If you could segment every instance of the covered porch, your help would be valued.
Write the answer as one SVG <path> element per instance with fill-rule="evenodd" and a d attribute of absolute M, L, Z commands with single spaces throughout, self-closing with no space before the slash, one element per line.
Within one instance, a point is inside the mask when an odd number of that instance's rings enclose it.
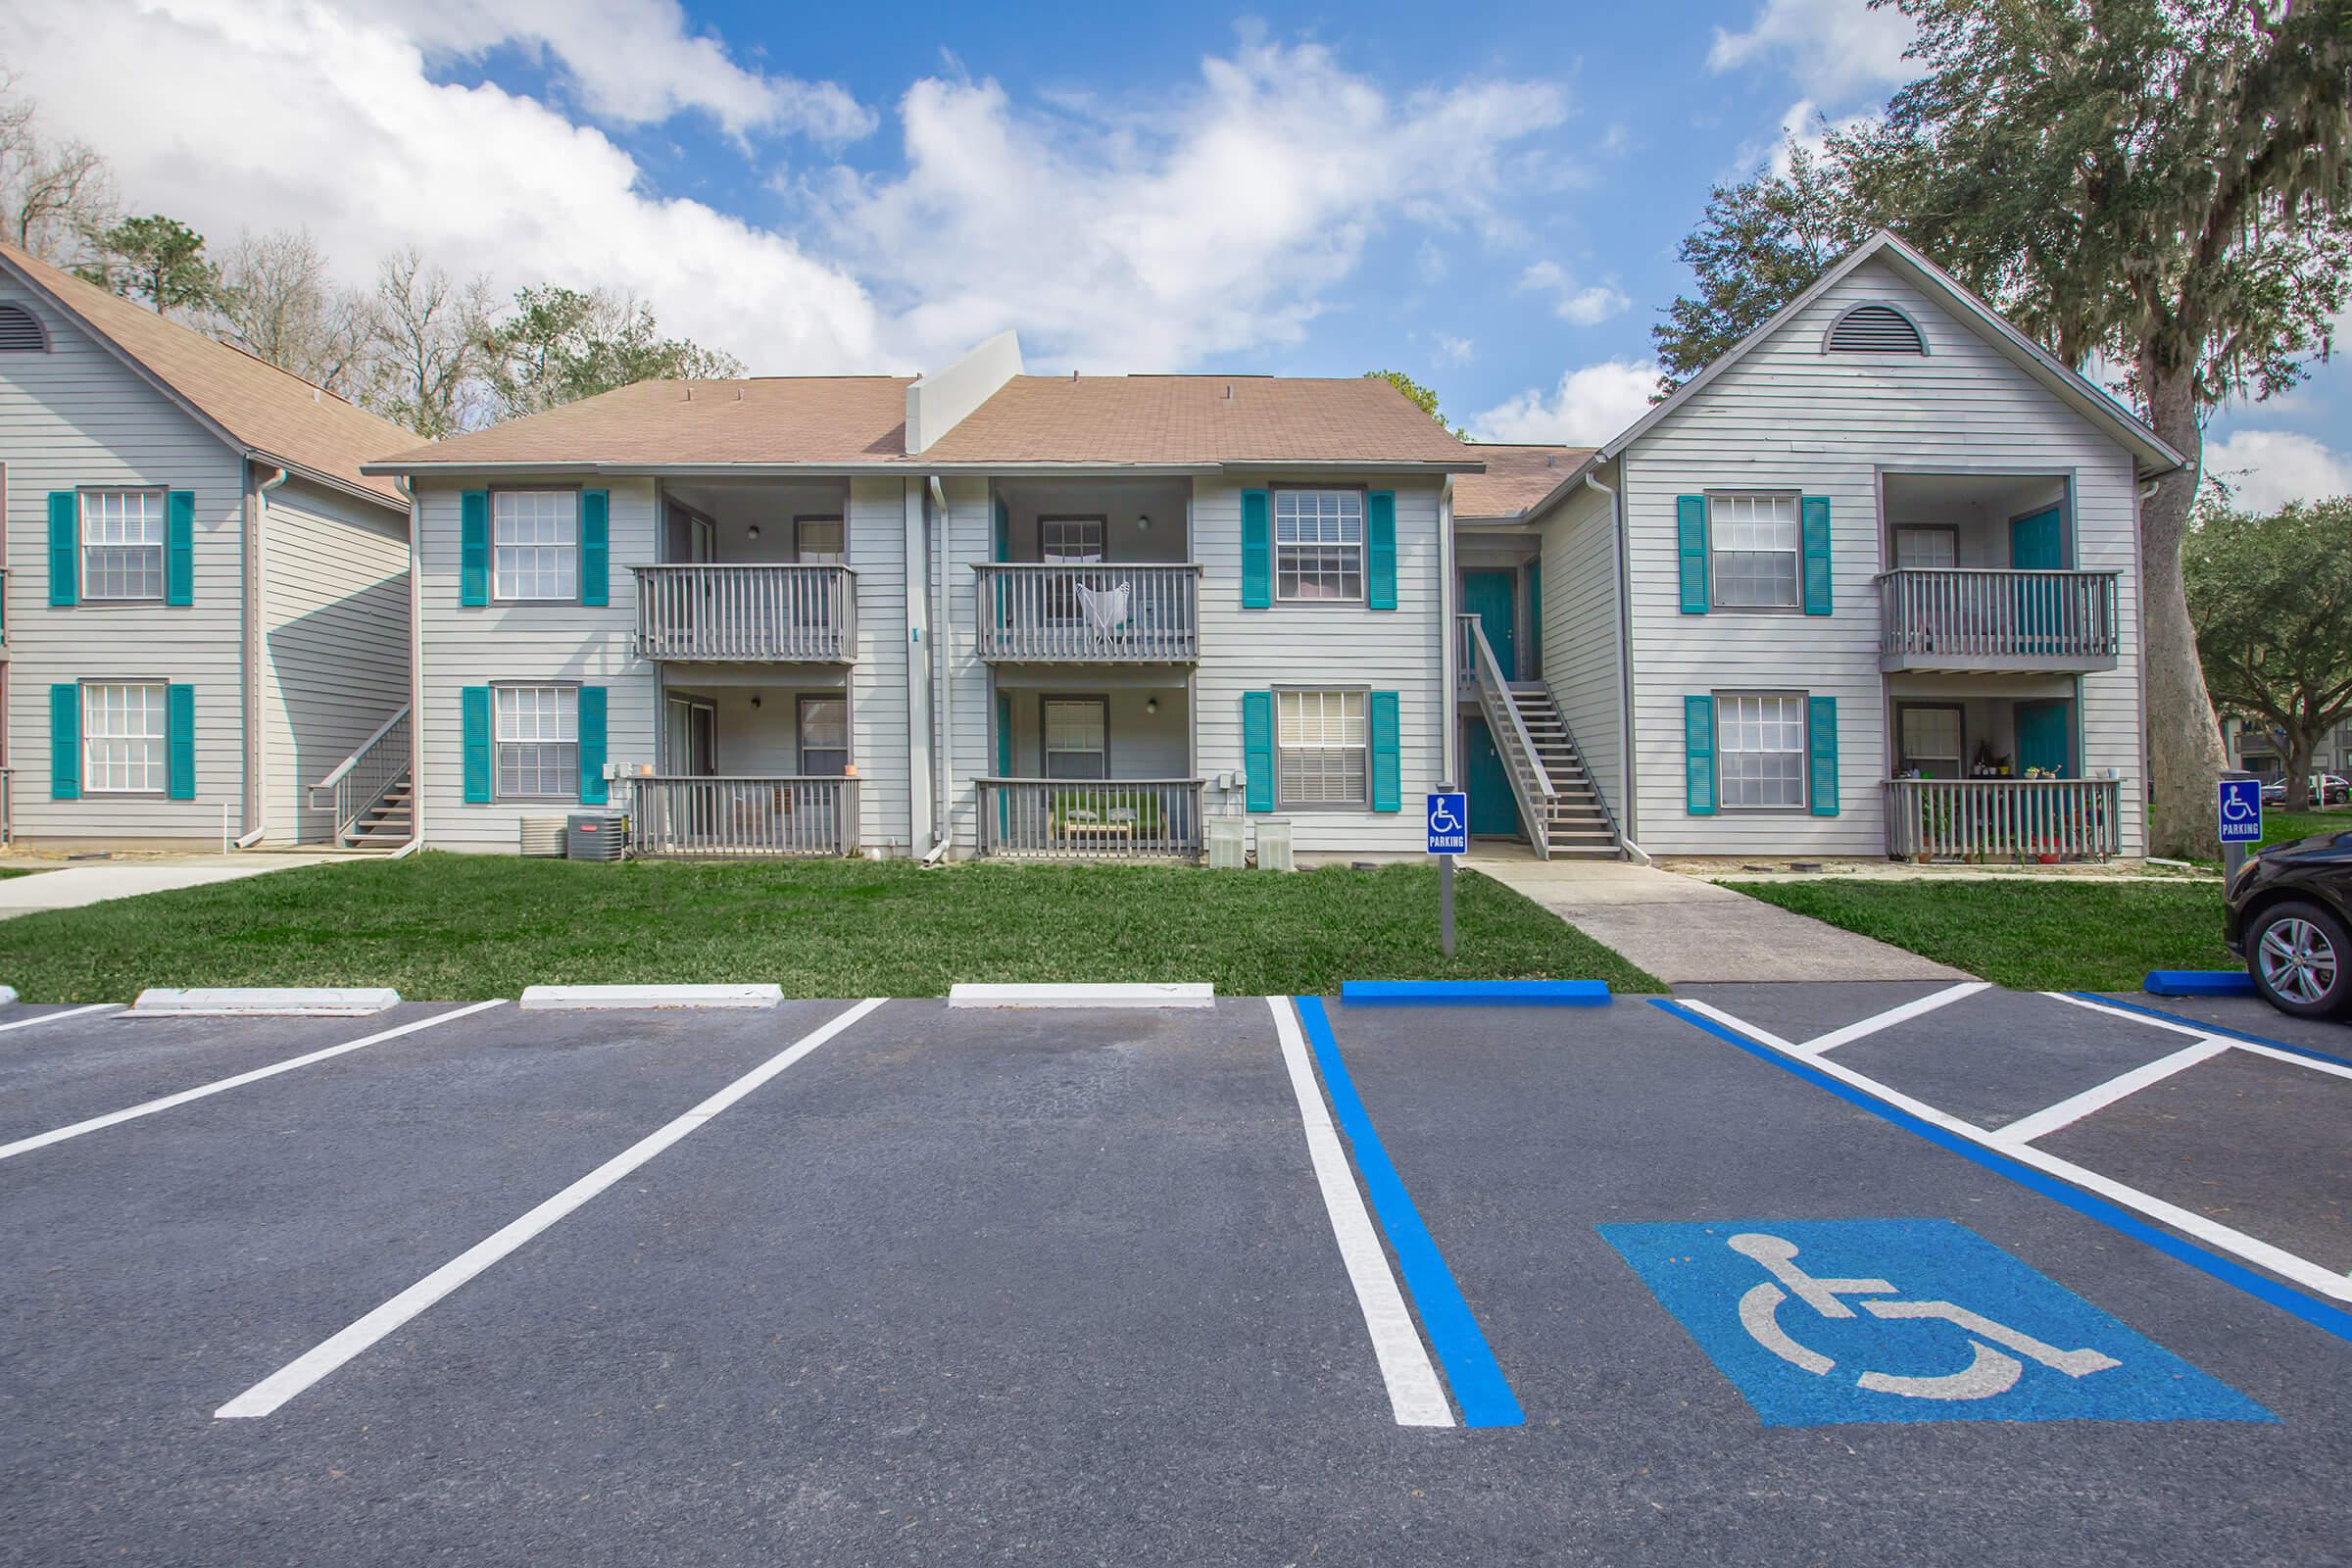
<path fill-rule="evenodd" d="M 644 658 L 678 661 L 845 663 L 856 660 L 856 590 L 848 557 L 849 488 L 842 480 L 787 481 L 672 481 L 662 485 L 661 561 L 634 567 L 638 591 L 638 650 Z"/>
<path fill-rule="evenodd" d="M 858 849 L 858 786 L 852 750 L 849 690 L 839 674 L 779 681 L 737 665 L 671 665 L 662 692 L 662 720 L 655 773 L 630 780 L 631 847 L 641 856 L 728 858 L 848 856 Z"/>
<path fill-rule="evenodd" d="M 1881 610 L 1881 668 L 1890 671 L 2091 671 L 2116 668 L 2120 655 L 2118 572 L 2081 569 L 2070 481 L 2062 474 L 1954 473 L 1894 473 L 1881 479 L 1886 531 L 1883 544 L 1885 569 L 1877 579 Z"/>
<path fill-rule="evenodd" d="M 2120 765 L 2085 756 L 2079 687 L 2070 677 L 2022 678 L 1993 686 L 1918 676 L 1890 682 L 1887 704 L 1890 767 L 1884 787 L 1888 855 L 1904 859 L 2025 862 L 2110 858 L 2122 852 Z"/>
<path fill-rule="evenodd" d="M 1181 478 L 1001 480 L 993 489 L 991 559 L 974 564 L 978 575 L 978 653 L 990 662 L 1065 663 L 1186 663 L 1198 659 L 1198 566 L 1191 562 L 1189 482 Z"/>
<path fill-rule="evenodd" d="M 980 855 L 1032 858 L 1131 859 L 1196 858 L 1201 852 L 1204 779 L 1195 775 L 1190 683 L 1160 681 L 1137 672 L 1102 669 L 1085 681 L 1001 674 L 994 694 L 991 742 L 995 772 L 977 780 Z"/>

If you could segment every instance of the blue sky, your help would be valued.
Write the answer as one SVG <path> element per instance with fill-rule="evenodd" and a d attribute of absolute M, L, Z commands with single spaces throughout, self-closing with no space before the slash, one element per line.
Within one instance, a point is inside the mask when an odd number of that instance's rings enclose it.
<path fill-rule="evenodd" d="M 1004 325 L 1019 328 L 1033 368 L 1348 373 L 1392 365 L 1438 388 L 1449 416 L 1494 438 L 1601 439 L 1633 416 L 1650 383 L 1648 325 L 1685 280 L 1673 253 L 1715 183 L 1754 168 L 1792 126 L 1867 113 L 1902 75 L 1903 22 L 1854 0 L 1727 0 L 1658 7 L 1353 5 L 1349 7 L 800 7 L 640 0 L 89 0 L 74 7 L 24 7 L 5 56 L 51 123 L 108 151 L 132 206 L 183 215 L 212 235 L 304 223 L 354 282 L 401 243 L 506 292 L 528 281 L 603 284 L 649 299 L 664 322 L 770 373 L 923 368 Z M 2226 412 L 2214 424 L 2216 466 L 2245 468 L 2251 500 L 2352 487 L 2352 371 L 2334 365 L 2284 403 Z"/>

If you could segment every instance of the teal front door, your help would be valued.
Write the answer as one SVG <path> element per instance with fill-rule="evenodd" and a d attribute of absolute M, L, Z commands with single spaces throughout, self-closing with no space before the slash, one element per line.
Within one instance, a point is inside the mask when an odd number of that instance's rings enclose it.
<path fill-rule="evenodd" d="M 2072 754 L 2072 703 L 2063 700 L 2019 704 L 2015 711 L 2018 774 L 2022 777 L 2030 767 L 2062 776 L 2073 776 Z"/>
<path fill-rule="evenodd" d="M 2013 520 L 2010 525 L 2010 564 L 2016 570 L 2054 571 L 2068 566 L 2065 530 L 2060 508 L 2053 507 Z M 2017 583 L 2021 652 L 2047 652 L 2064 619 L 2065 584 L 2058 579 L 2021 579 Z"/>
<path fill-rule="evenodd" d="M 1520 833 L 1519 815 L 1509 777 L 1484 719 L 1465 719 L 1463 754 L 1466 790 L 1469 796 L 1469 826 L 1472 836 L 1508 837 Z"/>
<path fill-rule="evenodd" d="M 1516 678 L 1517 666 L 1515 659 L 1516 592 L 1515 573 L 1509 570 L 1464 570 L 1461 579 L 1461 613 L 1476 615 L 1505 681 Z"/>

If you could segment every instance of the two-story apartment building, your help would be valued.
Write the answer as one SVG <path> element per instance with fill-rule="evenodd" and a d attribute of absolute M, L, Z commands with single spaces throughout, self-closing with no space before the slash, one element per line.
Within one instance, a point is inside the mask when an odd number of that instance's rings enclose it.
<path fill-rule="evenodd" d="M 361 472 L 362 460 L 415 441 L 411 434 L 273 367 L 61 271 L 15 248 L 0 244 L 0 700 L 5 767 L 0 821 L 16 839 L 57 845 L 325 844 L 339 834 L 332 791 L 311 792 L 403 709 L 409 669 L 407 502 L 392 479 Z M 397 793 L 369 786 L 384 838 L 406 840 Z"/>

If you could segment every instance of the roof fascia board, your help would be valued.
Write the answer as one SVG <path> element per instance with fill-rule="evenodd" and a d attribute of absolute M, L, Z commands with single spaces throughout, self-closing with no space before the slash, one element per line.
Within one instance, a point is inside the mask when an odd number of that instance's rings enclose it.
<path fill-rule="evenodd" d="M 362 486 L 283 456 L 252 449 L 247 452 L 248 458 L 281 468 L 306 481 L 378 506 L 404 516 L 409 513 L 409 504 L 403 499 Z"/>
<path fill-rule="evenodd" d="M 777 474 L 816 477 L 865 477 L 938 474 L 1009 474 L 1116 477 L 1250 474 L 1319 476 L 1340 473 L 1387 473 L 1431 475 L 1485 472 L 1484 464 L 1342 461 L 1309 464 L 1263 462 L 1131 465 L 1088 463 L 926 462 L 913 458 L 867 465 L 814 464 L 658 464 L 587 461 L 437 461 L 390 459 L 361 464 L 361 473 L 441 478 L 469 473 L 531 473 L 555 475 L 718 477 Z"/>

